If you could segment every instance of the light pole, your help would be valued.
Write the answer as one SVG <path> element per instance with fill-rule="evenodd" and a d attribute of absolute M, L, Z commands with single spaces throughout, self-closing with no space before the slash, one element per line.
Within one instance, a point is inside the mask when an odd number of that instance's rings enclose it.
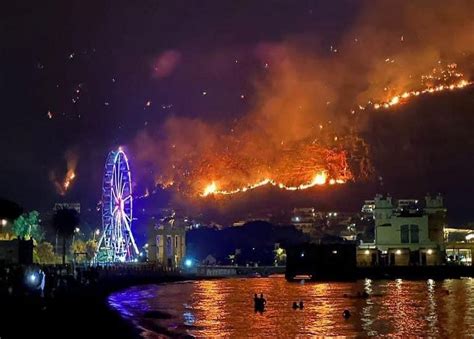
<path fill-rule="evenodd" d="M 76 260 L 76 252 L 74 246 L 75 241 L 75 237 L 76 233 L 78 233 L 80 232 L 80 228 L 78 227 L 77 226 L 74 230 L 72 240 L 72 248 L 74 252 L 73 253 L 73 267 L 75 266 Z"/>
<path fill-rule="evenodd" d="M 96 229 L 94 233 L 93 237 L 94 243 L 96 240 L 96 236 L 99 236 L 100 234 L 100 229 Z"/>

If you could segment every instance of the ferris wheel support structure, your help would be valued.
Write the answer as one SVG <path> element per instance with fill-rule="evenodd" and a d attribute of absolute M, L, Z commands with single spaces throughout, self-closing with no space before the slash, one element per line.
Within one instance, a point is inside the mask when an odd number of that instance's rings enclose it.
<path fill-rule="evenodd" d="M 99 241 L 96 262 L 102 263 L 113 262 L 128 262 L 133 260 L 137 256 L 139 252 L 132 233 L 132 215 L 133 205 L 131 173 L 127 157 L 121 148 L 117 150 L 111 151 L 108 156 L 105 165 L 102 192 L 102 235 Z"/>

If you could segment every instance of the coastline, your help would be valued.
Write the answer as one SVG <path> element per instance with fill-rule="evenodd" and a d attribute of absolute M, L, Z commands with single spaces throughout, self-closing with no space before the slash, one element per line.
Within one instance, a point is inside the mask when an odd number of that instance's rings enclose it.
<path fill-rule="evenodd" d="M 327 282 L 289 283 L 284 277 L 272 278 L 236 278 L 197 282 L 191 281 L 166 284 L 159 286 L 137 286 L 117 293 L 112 299 L 125 320 L 131 319 L 143 329 L 142 336 L 147 338 L 166 337 L 190 337 L 194 335 L 201 337 L 214 337 L 224 333 L 228 335 L 245 332 L 251 322 L 253 331 L 270 335 L 272 330 L 286 332 L 291 337 L 310 333 L 317 335 L 337 334 L 362 337 L 371 333 L 377 333 L 381 335 L 417 333 L 419 336 L 428 331 L 434 336 L 444 333 L 463 334 L 469 333 L 473 323 L 465 318 L 474 304 L 472 297 L 465 300 L 459 297 L 465 295 L 465 291 L 473 286 L 472 279 L 450 279 L 439 281 L 421 279 L 417 280 L 391 279 Z M 263 318 L 260 314 L 255 314 L 252 305 L 253 292 L 263 292 L 269 303 Z M 451 317 L 442 316 L 451 309 L 453 304 L 462 305 L 464 312 L 459 315 L 463 328 L 452 327 Z M 305 308 L 304 313 L 290 308 L 294 300 L 304 300 Z M 341 312 L 348 308 L 353 316 L 349 322 L 341 317 Z M 416 319 L 409 328 L 398 328 L 399 323 Z M 221 305 L 226 304 L 225 309 L 213 312 L 208 305 Z M 409 310 L 414 318 L 406 318 L 407 312 L 392 312 L 399 307 Z M 385 326 L 386 319 L 390 319 L 390 326 Z M 358 293 L 362 291 L 367 291 L 367 296 Z M 270 321 L 275 327 L 267 327 Z M 289 318 L 293 320 L 284 325 Z M 304 323 L 308 319 L 313 319 L 308 323 Z"/>
<path fill-rule="evenodd" d="M 121 338 L 141 338 L 139 329 L 131 322 L 123 319 L 119 313 L 108 305 L 107 298 L 112 293 L 133 286 L 149 284 L 158 284 L 188 280 L 181 276 L 164 275 L 159 277 L 122 277 L 118 279 L 105 279 L 96 284 L 88 286 L 79 286 L 72 289 L 63 295 L 52 298 L 41 298 L 37 296 L 13 297 L 3 297 L 0 309 L 0 338 L 26 338 L 30 337 L 59 338 L 83 338 L 104 336 L 106 338 L 112 337 Z M 173 335 L 170 333 L 162 333 L 166 335 Z"/>
<path fill-rule="evenodd" d="M 150 311 L 143 324 L 137 324 L 123 316 L 109 304 L 108 299 L 111 294 L 134 286 L 147 285 L 160 285 L 168 283 L 202 280 L 226 279 L 222 277 L 202 277 L 163 273 L 150 275 L 125 275 L 104 277 L 96 283 L 89 285 L 77 285 L 61 295 L 51 298 L 42 298 L 30 296 L 22 297 L 10 297 L 2 298 L 2 307 L 0 307 L 0 338 L 26 338 L 36 336 L 50 338 L 83 338 L 92 337 L 143 338 L 143 334 L 149 332 L 152 337 L 189 337 L 186 333 L 184 328 L 177 327 L 172 329 L 158 325 L 152 320 L 165 320 L 172 316 L 165 311 Z M 419 270 L 416 275 L 409 274 L 408 280 L 425 280 L 426 270 Z M 441 280 L 448 277 L 432 274 L 439 270 L 434 269 L 429 275 L 435 280 Z M 377 280 L 396 279 L 382 274 L 370 277 Z M 398 269 L 391 272 L 404 279 L 402 272 Z M 472 272 L 470 269 L 464 269 L 462 273 Z"/>

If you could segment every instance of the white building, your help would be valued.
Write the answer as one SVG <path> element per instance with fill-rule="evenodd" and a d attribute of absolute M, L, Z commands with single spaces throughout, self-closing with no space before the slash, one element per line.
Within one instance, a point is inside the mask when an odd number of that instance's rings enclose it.
<path fill-rule="evenodd" d="M 55 203 L 53 210 L 55 212 L 61 209 L 72 209 L 76 210 L 80 215 L 81 211 L 81 207 L 80 203 L 68 203 L 63 202 L 59 203 Z"/>
<path fill-rule="evenodd" d="M 366 200 L 365 199 L 364 204 L 361 209 L 361 212 L 362 214 L 373 215 L 375 206 L 375 201 L 373 200 Z"/>
<path fill-rule="evenodd" d="M 459 228 L 444 228 L 444 235 L 446 255 L 448 263 L 452 264 L 465 265 L 472 265 L 473 260 L 474 246 L 474 229 L 470 228 L 461 229 Z"/>
<path fill-rule="evenodd" d="M 429 265 L 440 264 L 444 257 L 443 236 L 443 230 L 446 220 L 446 209 L 443 205 L 443 198 L 439 195 L 435 197 L 426 196 L 424 207 L 415 199 L 406 199 L 395 201 L 389 196 L 376 195 L 374 202 L 375 234 L 375 246 L 380 253 L 379 264 L 384 265 Z"/>
<path fill-rule="evenodd" d="M 150 226 L 150 232 L 148 240 L 148 261 L 157 263 L 163 267 L 169 269 L 176 269 L 181 266 L 186 254 L 186 231 L 187 227 L 185 222 L 180 219 L 176 219 L 174 215 L 172 216 L 174 217 L 162 219 L 157 223 L 152 222 Z"/>
<path fill-rule="evenodd" d="M 316 216 L 315 209 L 311 207 L 307 207 L 305 208 L 293 208 L 293 214 L 291 220 L 292 224 L 299 230 L 300 230 L 304 233 L 310 234 L 314 230 L 315 226 Z"/>

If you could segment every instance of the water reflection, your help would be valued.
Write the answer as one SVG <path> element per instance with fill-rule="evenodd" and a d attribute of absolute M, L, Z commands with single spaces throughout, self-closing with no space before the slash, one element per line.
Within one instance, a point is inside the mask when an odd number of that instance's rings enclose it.
<path fill-rule="evenodd" d="M 433 336 L 438 335 L 437 323 L 438 321 L 437 307 L 436 296 L 436 288 L 435 290 L 436 282 L 432 279 L 428 279 L 427 282 L 428 304 L 428 313 L 426 319 L 428 322 L 428 335 Z"/>
<path fill-rule="evenodd" d="M 374 336 L 378 334 L 373 328 L 372 325 L 374 321 L 373 315 L 374 303 L 372 298 L 367 298 L 365 304 L 362 308 L 362 312 L 361 317 L 362 327 L 366 334 L 370 336 Z M 364 284 L 364 290 L 368 295 L 373 295 L 372 283 L 372 279 L 365 279 Z"/>
<path fill-rule="evenodd" d="M 368 279 L 355 282 L 313 283 L 288 283 L 282 278 L 256 278 L 252 279 L 232 279 L 190 282 L 165 285 L 153 285 L 136 287 L 111 295 L 109 299 L 110 305 L 119 311 L 123 316 L 142 328 L 146 328 L 157 333 L 169 331 L 201 337 L 296 337 L 307 337 L 332 335 L 353 336 L 383 336 L 387 335 L 414 336 L 468 336 L 474 333 L 474 279 L 435 281 L 431 280 L 417 281 L 396 280 L 392 281 L 376 281 Z M 263 293 L 268 302 L 264 314 L 254 312 L 253 293 Z M 292 302 L 304 300 L 304 310 L 292 309 Z M 347 320 L 342 317 L 342 313 L 347 308 L 353 315 Z M 368 299 L 361 296 L 362 291 L 369 295 Z"/>

